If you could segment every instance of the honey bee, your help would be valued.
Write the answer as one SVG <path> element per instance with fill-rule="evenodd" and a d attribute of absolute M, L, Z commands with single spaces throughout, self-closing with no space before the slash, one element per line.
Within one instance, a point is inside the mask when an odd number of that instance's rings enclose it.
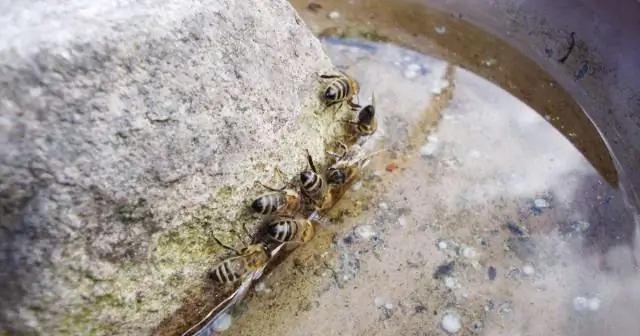
<path fill-rule="evenodd" d="M 365 156 L 356 155 L 348 159 L 347 160 L 348 148 L 344 143 L 338 141 L 337 145 L 343 149 L 343 153 L 339 155 L 331 152 L 326 153 L 335 159 L 335 163 L 327 168 L 327 183 L 330 185 L 345 185 L 350 184 L 370 161 L 371 157 L 387 150 L 380 150 Z"/>
<path fill-rule="evenodd" d="M 314 219 L 299 219 L 282 217 L 271 221 L 267 224 L 266 233 L 269 238 L 280 243 L 305 243 L 312 239 L 314 235 Z"/>
<path fill-rule="evenodd" d="M 332 79 L 325 89 L 322 96 L 326 103 L 326 109 L 336 104 L 341 104 L 337 107 L 340 108 L 345 101 L 346 101 L 353 110 L 362 107 L 351 100 L 359 94 L 360 87 L 358 82 L 353 78 L 341 71 L 341 75 L 322 75 L 319 77 L 326 79 Z"/>
<path fill-rule="evenodd" d="M 251 203 L 251 209 L 255 212 L 264 215 L 286 215 L 295 213 L 301 208 L 300 200 L 300 196 L 290 183 L 285 184 L 282 188 L 274 188 L 267 186 L 261 182 L 257 182 L 263 187 L 272 192 L 260 196 Z M 278 169 L 275 170 L 282 177 L 282 172 Z"/>
<path fill-rule="evenodd" d="M 228 277 L 222 273 L 216 271 L 224 269 L 224 274 L 234 273 L 234 279 L 239 274 L 245 272 L 241 277 L 242 281 L 237 289 L 214 308 L 200 321 L 196 324 L 190 327 L 182 336 L 205 336 L 212 335 L 215 324 L 223 315 L 242 301 L 255 281 L 261 277 L 269 261 L 275 258 L 282 250 L 285 245 L 284 242 L 268 252 L 265 244 L 254 244 L 247 247 L 242 251 L 236 252 L 237 256 L 226 259 L 213 269 L 216 278 L 221 283 Z M 235 250 L 221 243 L 218 239 L 214 237 L 217 243 L 228 249 Z M 241 260 L 236 258 L 246 259 L 245 261 L 235 262 Z"/>
<path fill-rule="evenodd" d="M 355 120 L 340 120 L 344 123 L 352 125 L 356 132 L 356 136 L 369 136 L 373 134 L 377 129 L 377 119 L 375 115 L 375 97 L 372 92 L 372 103 L 366 106 L 360 110 L 356 116 Z"/>
<path fill-rule="evenodd" d="M 316 167 L 311 156 L 307 149 L 306 154 L 307 160 L 311 170 L 307 170 L 300 173 L 299 178 L 302 192 L 306 198 L 308 198 L 317 210 L 325 208 L 331 204 L 331 195 L 329 192 L 327 183 L 323 175 Z"/>
<path fill-rule="evenodd" d="M 226 259 L 214 266 L 209 273 L 209 277 L 218 284 L 225 285 L 233 284 L 242 279 L 246 275 L 256 271 L 266 264 L 270 257 L 267 244 L 259 243 L 249 245 L 239 251 L 225 245 L 214 236 L 215 241 L 224 248 L 232 251 L 237 255 Z"/>

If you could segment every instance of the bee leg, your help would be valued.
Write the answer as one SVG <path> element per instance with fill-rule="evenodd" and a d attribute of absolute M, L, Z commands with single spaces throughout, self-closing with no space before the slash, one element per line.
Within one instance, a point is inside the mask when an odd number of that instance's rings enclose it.
<path fill-rule="evenodd" d="M 328 151 L 325 151 L 326 153 L 327 154 L 334 158 L 335 161 L 340 161 L 344 156 L 345 155 L 340 155 L 336 153 Z"/>
<path fill-rule="evenodd" d="M 215 235 L 216 234 L 212 234 L 213 239 L 215 240 L 217 244 L 218 244 L 222 247 L 228 250 L 232 251 L 238 255 L 241 253 L 237 250 L 233 248 L 226 245 L 219 240 Z"/>
<path fill-rule="evenodd" d="M 341 147 L 343 151 L 342 155 L 337 154 L 337 153 L 326 151 L 327 154 L 333 157 L 334 157 L 335 160 L 338 161 L 342 160 L 346 155 L 348 150 L 346 145 L 341 141 L 336 141 L 335 143 L 340 147 Z"/>
<path fill-rule="evenodd" d="M 274 170 L 274 175 L 277 175 L 279 179 L 283 182 L 286 182 L 286 179 L 284 174 L 279 167 L 275 167 Z"/>
<path fill-rule="evenodd" d="M 285 185 L 284 187 L 280 188 L 275 188 L 268 186 L 263 183 L 259 181 L 256 181 L 256 185 L 257 184 L 266 189 L 270 191 L 277 192 L 281 192 L 285 190 L 287 186 Z"/>

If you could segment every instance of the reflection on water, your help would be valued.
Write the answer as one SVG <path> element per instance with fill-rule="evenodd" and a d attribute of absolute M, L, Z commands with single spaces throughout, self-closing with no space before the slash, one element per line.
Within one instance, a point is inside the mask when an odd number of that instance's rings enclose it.
<path fill-rule="evenodd" d="M 636 225 L 619 192 L 608 186 L 584 157 L 547 121 L 516 98 L 478 76 L 442 61 L 389 45 L 352 43 L 325 39 L 325 48 L 336 64 L 361 82 L 360 104 L 367 103 L 375 92 L 380 129 L 366 144 L 367 151 L 390 147 L 392 154 L 377 157 L 340 206 L 333 211 L 334 225 L 319 233 L 318 238 L 294 253 L 294 257 L 267 278 L 256 298 L 228 334 L 233 335 L 283 334 L 291 335 L 445 335 L 447 331 L 463 335 L 627 335 L 639 335 L 640 275 L 635 265 L 639 256 L 633 240 Z"/>

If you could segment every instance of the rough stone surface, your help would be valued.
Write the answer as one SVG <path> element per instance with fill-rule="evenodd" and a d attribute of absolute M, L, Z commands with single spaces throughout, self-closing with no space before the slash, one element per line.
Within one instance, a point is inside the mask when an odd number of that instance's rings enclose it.
<path fill-rule="evenodd" d="M 0 17 L 0 161 L 0 317 L 0 329 L 11 334 L 37 333 L 41 334 L 128 335 L 147 333 L 165 316 L 177 308 L 187 286 L 210 266 L 218 248 L 212 243 L 211 231 L 224 231 L 241 219 L 247 199 L 264 191 L 253 187 L 254 180 L 268 178 L 276 165 L 289 175 L 304 166 L 302 151 L 305 147 L 320 158 L 327 116 L 314 114 L 319 105 L 317 73 L 332 69 L 317 40 L 285 0 L 117 1 L 76 0 L 71 2 L 43 1 L 3 1 Z"/>

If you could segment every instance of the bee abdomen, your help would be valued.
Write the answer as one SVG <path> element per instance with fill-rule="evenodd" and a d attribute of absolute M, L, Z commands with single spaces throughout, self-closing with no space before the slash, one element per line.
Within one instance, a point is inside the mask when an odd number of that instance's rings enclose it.
<path fill-rule="evenodd" d="M 314 173 L 310 171 L 300 173 L 300 180 L 302 184 L 302 188 L 307 196 L 315 196 L 321 192 L 323 187 L 324 181 L 319 175 Z"/>
<path fill-rule="evenodd" d="M 344 79 L 345 78 L 337 79 L 330 83 L 325 92 L 325 98 L 329 100 L 338 101 L 343 100 L 350 92 L 350 86 L 348 80 Z"/>
<path fill-rule="evenodd" d="M 265 215 L 270 214 L 276 212 L 281 205 L 285 202 L 284 196 L 280 193 L 270 194 L 264 195 L 254 200 L 251 205 L 252 209 L 256 212 Z"/>
<path fill-rule="evenodd" d="M 239 279 L 240 275 L 233 271 L 231 266 L 229 262 L 223 262 L 210 272 L 210 277 L 215 281 L 219 283 L 224 284 L 232 283 Z"/>
<path fill-rule="evenodd" d="M 280 241 L 291 241 L 295 236 L 297 232 L 297 226 L 295 220 L 281 220 L 272 223 L 268 229 L 268 234 L 274 239 Z"/>

